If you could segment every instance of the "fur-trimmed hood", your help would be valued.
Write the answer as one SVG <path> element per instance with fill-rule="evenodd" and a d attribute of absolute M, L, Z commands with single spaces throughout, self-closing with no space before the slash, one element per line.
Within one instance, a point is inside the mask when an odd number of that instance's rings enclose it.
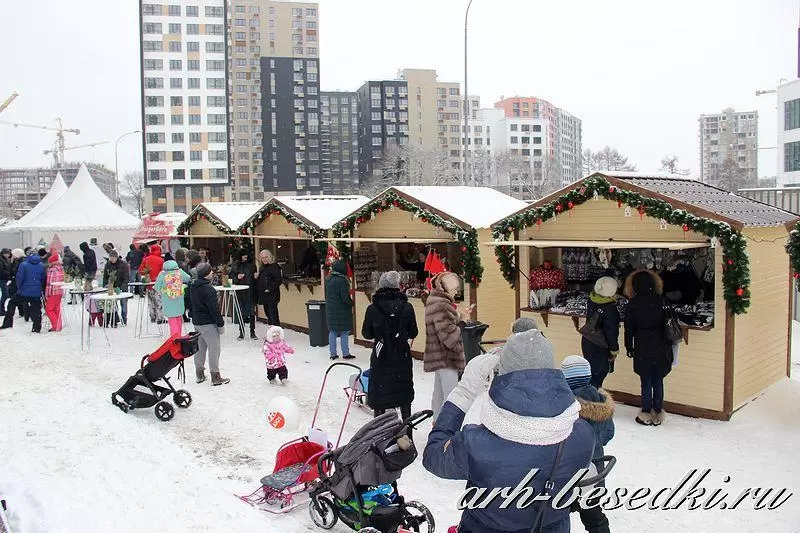
<path fill-rule="evenodd" d="M 625 281 L 624 288 L 624 295 L 629 299 L 633 299 L 637 294 L 637 285 L 639 286 L 639 292 L 643 292 L 642 289 L 650 288 L 650 292 L 660 296 L 663 292 L 663 280 L 654 270 L 640 269 L 629 274 Z M 645 278 L 640 278 L 637 284 L 636 280 L 640 274 L 645 274 L 650 276 L 650 281 Z"/>
<path fill-rule="evenodd" d="M 284 342 L 284 331 L 281 327 L 277 326 L 269 326 L 267 330 L 266 337 L 266 342 L 273 343 L 273 336 L 276 331 L 279 335 L 280 339 L 278 342 Z"/>
<path fill-rule="evenodd" d="M 602 399 L 601 401 L 593 401 L 579 397 L 577 398 L 580 404 L 580 417 L 591 422 L 604 422 L 613 419 L 614 409 L 615 406 L 613 398 L 610 393 L 603 389 L 599 389 L 598 392 Z"/>

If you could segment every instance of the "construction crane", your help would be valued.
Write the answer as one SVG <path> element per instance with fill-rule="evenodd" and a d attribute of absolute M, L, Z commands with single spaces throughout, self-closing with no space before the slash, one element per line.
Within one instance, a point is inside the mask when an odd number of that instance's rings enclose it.
<path fill-rule="evenodd" d="M 98 142 L 80 145 L 64 147 L 63 150 L 66 151 L 75 149 L 93 147 L 110 143 L 110 141 L 102 141 Z M 55 154 L 57 150 L 43 150 L 44 155 L 48 155 Z"/>
<path fill-rule="evenodd" d="M 0 113 L 2 113 L 14 100 L 17 96 L 19 96 L 17 92 L 16 91 L 11 94 L 9 98 L 5 100 L 1 105 L 0 103 Z"/>
<path fill-rule="evenodd" d="M 54 157 L 54 165 L 57 169 L 63 167 L 64 163 L 64 158 L 63 153 L 65 149 L 64 133 L 80 134 L 80 129 L 75 129 L 63 128 L 62 118 L 56 118 L 55 120 L 59 126 L 55 128 L 53 127 L 0 121 L 1 124 L 11 125 L 15 127 L 25 127 L 53 131 L 57 132 L 55 147 L 53 151 Z"/>

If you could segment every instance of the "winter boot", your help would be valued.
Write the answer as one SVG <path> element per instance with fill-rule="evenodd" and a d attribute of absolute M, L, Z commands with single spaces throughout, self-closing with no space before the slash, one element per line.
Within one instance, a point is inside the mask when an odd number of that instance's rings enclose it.
<path fill-rule="evenodd" d="M 204 368 L 196 368 L 196 383 L 200 384 L 206 380 L 206 377 L 204 372 Z"/>
<path fill-rule="evenodd" d="M 665 413 L 662 409 L 661 411 L 655 411 L 652 416 L 652 425 L 656 426 L 660 426 L 664 421 L 665 417 Z"/>
<path fill-rule="evenodd" d="M 340 357 L 336 354 L 331 354 L 330 357 L 331 360 L 335 360 L 339 358 Z"/>
<path fill-rule="evenodd" d="M 272 379 L 270 379 L 269 382 L 271 385 L 275 385 L 277 384 L 277 380 L 274 378 Z"/>
<path fill-rule="evenodd" d="M 230 382 L 230 379 L 222 377 L 220 372 L 211 372 L 211 375 L 212 385 L 215 386 L 227 384 Z"/>
<path fill-rule="evenodd" d="M 281 385 L 286 385 L 288 381 L 288 378 L 283 378 L 285 379 L 281 379 L 280 382 Z"/>
<path fill-rule="evenodd" d="M 639 424 L 648 426 L 653 425 L 652 415 L 650 411 L 644 412 L 646 411 L 642 411 L 635 417 L 635 421 Z"/>
<path fill-rule="evenodd" d="M 244 334 L 242 333 L 240 333 L 237 338 L 237 340 L 241 341 L 244 340 Z"/>

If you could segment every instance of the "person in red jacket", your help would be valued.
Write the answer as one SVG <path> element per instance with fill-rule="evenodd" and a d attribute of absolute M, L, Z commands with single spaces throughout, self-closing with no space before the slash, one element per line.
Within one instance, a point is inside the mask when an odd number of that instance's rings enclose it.
<path fill-rule="evenodd" d="M 163 268 L 164 260 L 162 256 L 162 248 L 157 243 L 149 248 L 149 255 L 143 259 L 138 271 L 143 277 L 146 273 L 151 283 L 156 281 Z M 161 308 L 160 293 L 154 290 L 152 285 L 147 288 L 148 305 L 150 318 L 151 322 L 156 322 L 163 323 L 164 319 Z"/>

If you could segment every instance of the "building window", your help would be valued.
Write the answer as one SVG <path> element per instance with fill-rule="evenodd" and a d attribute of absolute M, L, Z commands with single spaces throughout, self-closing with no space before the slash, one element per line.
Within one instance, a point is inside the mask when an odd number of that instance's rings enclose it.
<path fill-rule="evenodd" d="M 199 144 L 201 141 L 201 133 L 199 132 L 191 132 L 189 135 L 189 140 L 191 144 Z"/>
<path fill-rule="evenodd" d="M 524 136 L 523 135 L 522 140 L 521 138 L 522 144 L 530 144 L 530 137 Z"/>
<path fill-rule="evenodd" d="M 173 89 L 178 89 L 182 88 L 183 84 L 183 79 L 181 78 L 170 78 L 170 88 Z"/>
<path fill-rule="evenodd" d="M 185 155 L 183 151 L 173 151 L 172 154 L 172 161 L 184 161 L 185 159 Z"/>
<path fill-rule="evenodd" d="M 181 52 L 182 50 L 182 45 L 181 41 L 170 41 L 169 44 L 169 52 Z M 161 51 L 161 47 L 159 42 L 159 51 Z"/>
<path fill-rule="evenodd" d="M 160 144 L 165 142 L 165 133 L 148 133 L 146 137 L 147 137 L 147 144 Z"/>
<path fill-rule="evenodd" d="M 784 172 L 791 172 L 800 171 L 800 141 L 784 143 Z"/>
<path fill-rule="evenodd" d="M 190 178 L 194 180 L 195 179 L 202 179 L 202 169 L 191 169 L 190 172 Z M 202 196 L 202 189 L 200 192 L 200 196 Z"/>
<path fill-rule="evenodd" d="M 206 60 L 206 69 L 209 71 L 221 71 L 225 70 L 225 62 L 221 60 Z"/>
<path fill-rule="evenodd" d="M 510 139 L 510 143 L 513 144 L 518 144 L 518 137 L 516 136 L 511 136 Z"/>
<path fill-rule="evenodd" d="M 207 89 L 225 89 L 225 78 L 207 78 Z"/>
<path fill-rule="evenodd" d="M 161 52 L 163 49 L 163 45 L 162 41 L 143 41 L 143 50 L 146 52 Z"/>
<path fill-rule="evenodd" d="M 209 161 L 227 161 L 227 151 L 223 150 L 210 150 L 208 153 Z"/>
<path fill-rule="evenodd" d="M 206 135 L 208 135 L 208 143 L 220 143 L 225 144 L 227 141 L 227 134 L 224 132 L 210 132 Z"/>
<path fill-rule="evenodd" d="M 172 179 L 175 180 L 181 180 L 185 179 L 185 170 L 183 169 L 173 169 L 172 174 Z"/>
<path fill-rule="evenodd" d="M 225 53 L 225 43 L 219 42 L 206 42 L 206 52 L 211 53 Z M 245 66 L 244 64 L 240 66 Z"/>
<path fill-rule="evenodd" d="M 169 34 L 175 35 L 179 35 L 181 32 L 181 25 L 178 23 L 170 23 L 168 26 L 168 30 Z"/>
<path fill-rule="evenodd" d="M 511 124 L 510 127 L 510 131 L 515 132 L 519 131 L 518 130 L 518 125 L 516 124 Z"/>
<path fill-rule="evenodd" d="M 223 8 L 215 6 L 205 6 L 205 16 L 210 17 L 223 18 Z"/>
<path fill-rule="evenodd" d="M 184 134 L 182 133 L 172 133 L 171 135 L 171 139 L 173 144 L 180 144 L 184 142 Z"/>
<path fill-rule="evenodd" d="M 151 162 L 166 161 L 165 151 L 148 151 L 147 154 L 147 160 Z"/>
<path fill-rule="evenodd" d="M 533 152 L 533 156 L 536 157 L 541 157 L 542 155 L 542 150 L 540 149 L 534 149 Z"/>
<path fill-rule="evenodd" d="M 199 24 L 187 24 L 186 27 L 186 31 L 187 35 L 199 35 Z"/>
<path fill-rule="evenodd" d="M 784 130 L 790 130 L 800 128 L 800 99 L 795 99 L 784 103 L 784 113 L 785 117 Z"/>
<path fill-rule="evenodd" d="M 163 89 L 164 85 L 163 78 L 151 78 L 145 77 L 145 87 L 149 89 Z"/>
<path fill-rule="evenodd" d="M 183 125 L 183 115 L 181 114 L 172 114 L 171 117 L 171 124 L 174 125 Z"/>
<path fill-rule="evenodd" d="M 225 107 L 225 96 L 207 96 L 207 103 L 208 107 Z"/>
<path fill-rule="evenodd" d="M 194 150 L 190 152 L 190 161 L 202 161 L 202 151 L 198 151 Z"/>
<path fill-rule="evenodd" d="M 164 103 L 164 97 L 160 96 L 148 96 L 146 99 L 146 107 L 163 107 Z"/>
<path fill-rule="evenodd" d="M 205 24 L 205 35 L 224 35 L 224 25 L 220 24 Z"/>
<path fill-rule="evenodd" d="M 142 4 L 142 14 L 147 15 L 162 15 L 162 5 L 150 4 Z"/>
<path fill-rule="evenodd" d="M 533 125 L 533 132 L 542 132 L 541 125 Z"/>
<path fill-rule="evenodd" d="M 188 123 L 190 125 L 201 125 L 201 115 L 199 114 L 189 114 L 189 118 Z"/>
<path fill-rule="evenodd" d="M 187 85 L 188 89 L 199 89 L 200 87 L 200 78 L 188 78 L 187 81 Z"/>
<path fill-rule="evenodd" d="M 534 137 L 533 140 L 533 144 L 542 144 L 542 138 L 540 137 Z"/>
<path fill-rule="evenodd" d="M 187 69 L 190 71 L 199 71 L 200 69 L 200 61 L 198 60 L 188 60 L 187 63 Z"/>
<path fill-rule="evenodd" d="M 143 26 L 142 33 L 145 34 L 162 34 L 162 23 L 145 23 Z"/>
<path fill-rule="evenodd" d="M 155 181 L 162 180 L 166 179 L 166 169 L 152 169 L 148 171 L 148 181 Z"/>
<path fill-rule="evenodd" d="M 317 9 L 315 8 L 306 8 L 306 16 L 309 17 L 316 17 L 317 15 Z"/>
<path fill-rule="evenodd" d="M 459 88 L 451 88 L 449 89 L 449 93 L 451 96 L 455 96 L 459 95 Z"/>
<path fill-rule="evenodd" d="M 170 70 L 173 71 L 178 71 L 182 70 L 182 61 L 180 60 L 170 60 L 169 62 Z"/>
<path fill-rule="evenodd" d="M 145 121 L 147 125 L 164 125 L 164 114 L 149 114 L 145 116 Z"/>

